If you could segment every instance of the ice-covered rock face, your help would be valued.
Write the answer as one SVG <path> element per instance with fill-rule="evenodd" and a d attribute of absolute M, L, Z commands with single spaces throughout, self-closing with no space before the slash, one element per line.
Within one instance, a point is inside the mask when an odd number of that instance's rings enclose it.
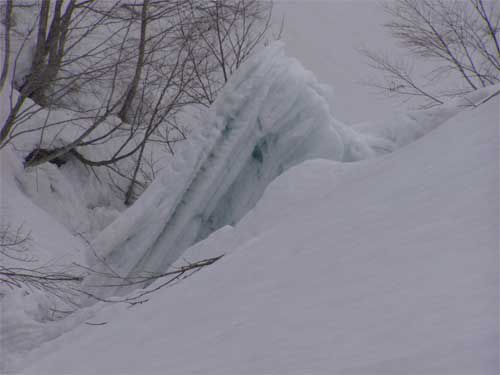
<path fill-rule="evenodd" d="M 305 160 L 316 158 L 322 158 L 344 162 L 360 160 L 393 150 L 425 134 L 458 111 L 459 103 L 451 104 L 447 111 L 439 110 L 435 113 L 431 110 L 396 116 L 390 124 L 374 124 L 365 128 L 348 127 L 335 120 L 331 113 L 324 87 L 294 59 L 286 57 L 281 43 L 265 48 L 244 64 L 228 83 L 209 112 L 205 125 L 193 133 L 188 141 L 182 143 L 174 159 L 136 202 L 98 236 L 92 244 L 98 258 L 91 260 L 95 270 L 103 272 L 114 272 L 125 278 L 146 272 L 162 273 L 191 245 L 224 225 L 236 223 L 255 205 L 270 182 L 287 169 Z M 99 288 L 92 291 L 99 295 L 123 294 L 131 288 Z M 109 284 L 100 277 L 92 276 L 87 281 L 87 286 Z M 433 116 L 437 113 L 446 114 L 442 116 Z"/>

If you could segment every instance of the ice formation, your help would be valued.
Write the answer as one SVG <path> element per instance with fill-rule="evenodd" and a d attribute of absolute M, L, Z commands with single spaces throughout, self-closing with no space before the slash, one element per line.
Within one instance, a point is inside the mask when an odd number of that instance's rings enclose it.
<path fill-rule="evenodd" d="M 395 117 L 394 124 L 373 125 L 365 129 L 346 126 L 333 118 L 324 87 L 319 84 L 313 74 L 304 69 L 298 61 L 285 55 L 283 45 L 276 44 L 263 49 L 249 60 L 232 78 L 211 108 L 206 123 L 183 144 L 171 163 L 143 194 L 136 203 L 110 225 L 93 241 L 92 246 L 97 257 L 90 262 L 97 271 L 117 273 L 124 278 L 146 272 L 161 273 L 174 263 L 186 248 L 222 226 L 235 224 L 255 205 L 270 182 L 290 167 L 309 159 L 321 158 L 345 162 L 360 160 L 391 151 L 425 134 L 458 111 L 456 103 L 447 111 L 422 111 Z M 101 295 L 124 294 L 128 289 L 99 288 L 94 289 L 93 293 Z M 92 291 L 92 286 L 102 284 L 101 276 L 90 276 L 86 284 Z"/>

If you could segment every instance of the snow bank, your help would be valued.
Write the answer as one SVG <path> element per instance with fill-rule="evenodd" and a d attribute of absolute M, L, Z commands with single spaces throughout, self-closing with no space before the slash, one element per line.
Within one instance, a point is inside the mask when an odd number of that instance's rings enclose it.
<path fill-rule="evenodd" d="M 72 111 L 61 109 L 42 109 L 27 98 L 26 106 L 33 106 L 33 114 L 13 131 L 14 137 L 2 154 L 2 158 L 14 160 L 17 167 L 16 179 L 20 189 L 39 207 L 46 211 L 73 234 L 91 238 L 113 220 L 125 207 L 119 196 L 113 192 L 113 184 L 117 181 L 110 178 L 107 170 L 88 168 L 72 157 L 67 157 L 65 164 L 58 167 L 48 162 L 35 168 L 24 169 L 23 161 L 36 148 L 49 149 L 60 147 L 70 143 L 81 134 L 82 130 L 91 126 L 90 120 L 76 117 Z M 114 142 L 119 143 L 120 137 L 109 142 L 110 149 L 99 147 L 89 147 L 78 151 L 87 157 L 101 159 L 108 159 L 113 151 Z M 0 91 L 0 123 L 9 114 L 10 88 Z M 95 133 L 102 134 L 115 125 L 118 119 L 111 116 Z M 12 93 L 14 102 L 19 94 L 15 90 Z M 43 128 L 45 123 L 61 125 Z M 8 173 L 1 173 L 6 178 L 12 178 Z"/>
<path fill-rule="evenodd" d="M 182 253 L 186 248 L 223 226 L 236 224 L 257 202 L 270 182 L 289 168 L 305 160 L 320 158 L 345 162 L 361 160 L 392 151 L 419 138 L 461 110 L 462 102 L 454 102 L 435 110 L 400 115 L 391 123 L 366 129 L 346 126 L 333 118 L 328 102 L 326 88 L 318 83 L 312 73 L 305 70 L 297 60 L 287 57 L 281 43 L 264 49 L 254 56 L 232 77 L 209 112 L 206 124 L 192 134 L 189 140 L 182 143 L 174 159 L 134 205 L 102 232 L 92 244 L 99 258 L 89 260 L 99 272 L 109 272 L 110 267 L 124 278 L 138 275 L 145 272 L 159 273 L 165 271 Z M 91 287 L 107 283 L 99 276 L 87 279 L 87 284 L 93 293 L 101 296 L 127 292 L 128 288 L 124 288 L 119 292 L 113 288 Z M 467 103 L 480 100 L 493 92 L 494 88 L 475 93 Z"/>
<path fill-rule="evenodd" d="M 470 93 L 462 97 L 458 97 L 449 101 L 444 104 L 425 110 L 418 110 L 401 112 L 390 115 L 383 121 L 371 122 L 369 121 L 353 125 L 354 131 L 362 135 L 370 147 L 379 154 L 391 152 L 416 140 L 433 130 L 459 113 L 465 110 L 471 110 L 497 96 L 500 91 L 500 84 L 496 84 Z"/>
<path fill-rule="evenodd" d="M 474 93 L 469 97 L 432 110 L 400 114 L 386 122 L 349 127 L 335 120 L 328 105 L 326 89 L 295 60 L 285 56 L 282 47 L 274 46 L 264 50 L 249 61 L 231 81 L 210 112 L 205 127 L 195 130 L 189 140 L 183 143 L 163 173 L 137 203 L 123 214 L 91 244 L 123 277 L 146 271 L 162 272 L 190 245 L 222 227 L 206 240 L 191 248 L 184 256 L 203 258 L 230 252 L 267 231 L 274 225 L 302 211 L 288 202 L 300 198 L 304 208 L 343 178 L 344 174 L 359 167 L 344 162 L 359 160 L 390 152 L 419 138 L 474 102 L 479 102 L 499 88 L 495 87 Z M 69 232 L 91 236 L 110 223 L 118 213 L 119 204 L 93 176 L 75 161 L 70 160 L 60 168 L 47 164 L 33 170 L 23 170 L 21 157 L 24 150 L 32 150 L 39 140 L 35 133 L 15 141 L 19 152 L 8 149 L 2 150 L 1 192 L 3 217 L 8 217 L 12 225 L 25 224 L 35 239 L 36 256 L 42 264 L 84 264 L 83 253 L 89 249 Z M 76 314 L 60 323 L 46 322 L 47 298 L 37 294 L 9 293 L 2 301 L 1 344 L 9 349 L 5 357 L 15 356 L 63 333 L 93 314 L 88 312 Z M 267 186 L 280 174 L 302 161 L 319 157 L 338 161 L 330 171 L 310 167 L 303 177 L 304 182 L 291 181 L 280 188 L 278 193 L 260 204 L 272 207 L 267 211 L 257 210 L 244 219 L 246 231 L 235 231 L 232 226 L 241 220 L 258 202 Z M 48 114 L 42 111 L 34 117 L 31 125 L 35 125 L 47 115 L 62 119 L 72 118 L 68 111 L 53 111 Z M 74 137 L 75 128 L 67 127 L 50 139 L 63 144 Z M 328 186 L 320 187 L 315 181 L 314 174 L 332 175 Z M 125 288 L 119 291 L 96 288 L 96 294 L 107 295 L 128 292 Z M 52 215 L 58 222 L 32 204 L 29 198 Z M 101 283 L 99 278 L 88 278 L 87 285 Z M 97 263 L 96 269 L 107 270 L 102 264 Z M 8 102 L 4 97 L 0 102 L 4 106 Z M 289 181 L 285 175 L 280 181 Z M 3 106 L 0 114 L 6 113 Z"/>
<path fill-rule="evenodd" d="M 497 374 L 499 370 L 498 285 L 498 169 L 498 100 L 483 105 L 479 110 L 464 112 L 429 135 L 389 155 L 357 163 L 314 160 L 293 168 L 272 182 L 255 208 L 233 228 L 225 227 L 183 254 L 193 261 L 208 254 L 227 253 L 224 258 L 173 287 L 162 289 L 147 302 L 133 307 L 122 305 L 97 314 L 91 322 L 105 324 L 98 326 L 84 325 L 42 347 L 26 374 L 98 373 L 253 374 L 324 374 Z"/>
<path fill-rule="evenodd" d="M 26 246 L 29 250 L 29 254 L 13 254 L 27 259 L 27 261 L 18 261 L 0 253 L 0 264 L 5 267 L 23 267 L 34 270 L 40 268 L 46 267 L 65 270 L 73 263 L 84 264 L 86 245 L 78 238 L 72 235 L 69 231 L 46 212 L 35 205 L 23 187 L 22 182 L 25 175 L 21 160 L 17 158 L 16 154 L 8 147 L 0 151 L 0 224 L 2 228 L 10 227 L 10 231 L 15 232 L 20 229 L 21 237 L 29 235 L 30 241 L 26 242 Z M 6 283 L 0 282 L 0 349 L 1 353 L 0 370 L 9 365 L 10 359 L 32 349 L 49 338 L 57 337 L 61 332 L 59 324 L 55 329 L 55 322 L 47 322 L 53 314 L 50 308 L 60 307 L 54 299 L 38 290 L 27 288 L 10 288 Z M 43 173 L 40 173 L 40 187 L 43 182 Z"/>

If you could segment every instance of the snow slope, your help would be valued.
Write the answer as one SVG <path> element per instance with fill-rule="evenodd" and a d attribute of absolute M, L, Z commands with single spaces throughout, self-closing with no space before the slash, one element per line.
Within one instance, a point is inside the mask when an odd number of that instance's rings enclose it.
<path fill-rule="evenodd" d="M 190 246 L 225 225 L 234 225 L 257 203 L 268 184 L 289 168 L 305 160 L 321 158 L 345 162 L 357 161 L 392 151 L 421 137 L 462 110 L 462 106 L 482 100 L 490 93 L 500 89 L 500 85 L 477 91 L 467 97 L 430 110 L 399 114 L 389 121 L 368 126 L 350 127 L 336 120 L 327 101 L 327 89 L 295 59 L 286 56 L 283 45 L 279 43 L 263 49 L 252 57 L 233 75 L 208 112 L 206 123 L 181 144 L 175 156 L 137 202 L 100 233 L 91 245 L 99 256 L 91 263 L 99 273 L 88 279 L 86 284 L 92 293 L 102 296 L 126 294 L 131 288 L 101 288 L 106 283 L 101 274 L 109 272 L 109 266 L 123 277 L 136 277 L 145 273 L 163 273 Z"/>
<path fill-rule="evenodd" d="M 22 373 L 33 374 L 91 373 L 96 374 L 160 374 L 268 374 L 497 374 L 499 370 L 498 285 L 498 198 L 498 144 L 499 102 L 495 98 L 474 111 L 466 111 L 414 143 L 385 156 L 356 163 L 344 163 L 322 160 L 309 161 L 291 169 L 271 184 L 255 208 L 234 227 L 225 227 L 187 251 L 184 256 L 193 260 L 226 252 L 224 258 L 173 287 L 161 289 L 147 302 L 137 306 L 112 305 L 101 310 L 90 322 L 107 324 L 96 326 L 84 325 L 45 345 L 32 357 L 36 360 Z"/>
<path fill-rule="evenodd" d="M 0 223 L 1 229 L 10 228 L 11 233 L 20 229 L 21 237 L 29 236 L 30 240 L 26 243 L 30 250 L 28 254 L 21 254 L 20 258 L 29 260 L 20 262 L 0 253 L 0 265 L 5 266 L 37 269 L 66 270 L 71 263 L 84 264 L 86 245 L 81 239 L 71 234 L 69 230 L 48 213 L 36 205 L 31 199 L 30 192 L 25 189 L 30 185 L 34 191 L 38 188 L 43 191 L 52 189 L 52 196 L 61 199 L 59 187 L 50 177 L 56 167 L 50 164 L 39 173 L 25 173 L 21 161 L 11 149 L 7 148 L 0 151 Z M 27 287 L 11 288 L 5 282 L 0 282 L 0 372 L 7 366 L 11 356 L 32 349 L 41 343 L 58 336 L 60 330 L 51 331 L 47 327 L 52 323 L 47 323 L 55 314 L 50 310 L 56 306 L 53 296 L 45 295 L 41 291 Z M 46 199 L 51 197 L 46 194 Z"/>

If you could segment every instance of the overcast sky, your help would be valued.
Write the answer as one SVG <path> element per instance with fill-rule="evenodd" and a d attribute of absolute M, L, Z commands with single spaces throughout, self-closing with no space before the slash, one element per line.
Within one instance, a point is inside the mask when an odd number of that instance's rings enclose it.
<path fill-rule="evenodd" d="M 349 123 L 353 123 L 383 118 L 390 112 L 403 108 L 396 100 L 386 98 L 372 89 L 357 83 L 375 74 L 367 65 L 356 49 L 362 46 L 398 54 L 394 42 L 382 27 L 387 18 L 377 1 L 363 0 L 338 1 L 340 0 L 319 1 L 302 0 L 300 1 L 275 1 L 274 16 L 278 19 L 285 14 L 285 30 L 283 36 L 288 54 L 297 58 L 310 70 L 314 72 L 318 80 L 333 87 L 334 93 L 332 102 L 337 119 Z"/>

